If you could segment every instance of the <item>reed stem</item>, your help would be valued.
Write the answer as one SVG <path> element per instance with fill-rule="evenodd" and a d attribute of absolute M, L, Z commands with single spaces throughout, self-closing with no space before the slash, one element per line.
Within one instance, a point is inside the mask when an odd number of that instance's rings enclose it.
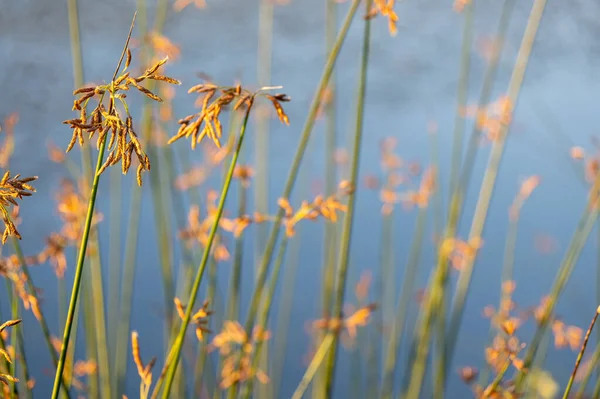
<path fill-rule="evenodd" d="M 63 336 L 63 340 L 55 377 L 52 395 L 52 399 L 56 399 L 58 396 L 62 379 L 67 351 L 69 346 L 69 340 L 74 319 L 77 301 L 79 294 L 83 269 L 85 261 L 88 240 L 90 233 L 100 177 L 98 173 L 103 163 L 104 154 L 107 140 L 104 140 L 100 146 L 92 188 L 87 211 L 83 234 L 79 250 L 72 292 Z M 113 75 L 112 80 L 114 81 L 119 70 L 127 49 L 135 21 L 135 14 L 118 64 Z M 114 107 L 114 102 L 111 102 L 112 106 Z"/>
<path fill-rule="evenodd" d="M 185 315 L 178 334 L 172 349 L 173 354 L 171 363 L 168 368 L 165 380 L 165 386 L 163 390 L 163 399 L 168 399 L 174 376 L 176 371 L 187 328 L 189 324 L 196 298 L 205 268 L 211 253 L 212 245 L 218 229 L 220 219 L 223 213 L 225 203 L 231 182 L 233 177 L 233 173 L 241 150 L 252 105 L 250 104 L 248 107 L 241 127 L 236 149 L 233 155 L 221 193 L 217 211 L 201 261 L 191 291 Z"/>
<path fill-rule="evenodd" d="M 600 313 L 600 305 L 596 311 L 586 333 L 584 339 L 581 349 L 576 359 L 576 362 L 566 388 L 563 395 L 563 399 L 567 399 L 568 398 L 580 364 L 582 359 L 590 337 L 592 331 L 595 324 Z"/>
<path fill-rule="evenodd" d="M 370 50 L 371 19 L 367 19 L 364 26 L 360 72 L 359 77 L 356 110 L 355 131 L 351 165 L 350 184 L 353 190 L 348 199 L 347 212 L 345 213 L 340 241 L 340 248 L 338 256 L 337 281 L 332 316 L 340 320 L 343 316 L 342 311 L 346 287 L 353 224 L 357 193 L 356 189 L 358 180 L 363 128 L 367 80 L 367 74 Z M 328 356 L 324 385 L 325 395 L 328 399 L 332 395 L 336 363 L 336 354 L 339 341 L 339 334 L 335 334 L 334 338 L 333 347 Z M 367 0 L 365 4 L 366 15 L 371 9 L 372 0 Z"/>

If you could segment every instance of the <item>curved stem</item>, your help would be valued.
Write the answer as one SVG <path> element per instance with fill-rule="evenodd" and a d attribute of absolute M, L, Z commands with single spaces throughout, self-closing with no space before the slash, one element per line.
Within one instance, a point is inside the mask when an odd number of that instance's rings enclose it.
<path fill-rule="evenodd" d="M 92 187 L 85 223 L 83 234 L 79 250 L 72 292 L 63 336 L 63 340 L 55 377 L 52 395 L 52 399 L 56 399 L 59 394 L 71 332 L 76 310 L 77 301 L 80 289 L 84 262 L 89 238 L 100 177 L 98 172 L 103 164 L 103 160 L 106 147 L 106 140 L 104 140 L 100 146 Z M 123 60 L 128 47 L 135 21 L 135 15 L 134 15 L 126 42 L 116 69 L 111 80 L 114 81 Z M 110 105 L 114 108 L 114 101 Z"/>
<path fill-rule="evenodd" d="M 173 353 L 172 361 L 169 367 L 166 376 L 162 398 L 167 399 L 173 382 L 185 336 L 186 331 L 190 321 L 191 316 L 202 277 L 210 256 L 212 246 L 224 208 L 227 196 L 232 179 L 234 170 L 240 153 L 244 138 L 252 104 L 250 104 L 247 109 L 240 133 L 235 153 L 233 155 L 226 178 L 220 196 L 217 213 L 211 229 L 206 247 L 192 287 L 186 312 L 179 332 L 172 349 Z"/>

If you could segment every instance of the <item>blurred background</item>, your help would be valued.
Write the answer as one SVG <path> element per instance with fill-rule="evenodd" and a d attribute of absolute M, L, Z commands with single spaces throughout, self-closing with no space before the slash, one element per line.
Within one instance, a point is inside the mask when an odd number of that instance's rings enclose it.
<path fill-rule="evenodd" d="M 571 159 L 572 146 L 582 147 L 586 154 L 596 154 L 600 53 L 600 3 L 592 0 L 548 1 L 515 111 L 477 261 L 453 361 L 450 366 L 447 397 L 468 397 L 470 390 L 456 374 L 461 367 L 482 365 L 490 326 L 483 307 L 498 304 L 510 207 L 524 180 L 539 175 L 540 183 L 522 209 L 514 260 L 515 300 L 521 310 L 536 307 L 548 293 L 588 196 L 584 162 Z M 456 12 L 451 1 L 409 0 L 397 3 L 398 33 L 391 37 L 384 17 L 373 19 L 360 173 L 351 248 L 347 302 L 354 302 L 354 285 L 369 271 L 373 277 L 371 295 L 377 295 L 381 258 L 382 204 L 379 191 L 367 188 L 365 178 L 372 176 L 382 181 L 381 148 L 384 138 L 395 138 L 394 152 L 409 166 L 423 170 L 432 164 L 432 141 L 437 143 L 442 200 L 447 204 L 453 128 L 456 112 L 464 12 Z M 195 99 L 186 89 L 201 82 L 202 73 L 225 85 L 280 85 L 293 100 L 285 106 L 291 126 L 284 126 L 272 118 L 266 135 L 269 147 L 257 148 L 259 117 L 253 117 L 242 162 L 254 167 L 262 159 L 268 160 L 267 211 L 275 214 L 306 115 L 326 59 L 325 32 L 325 1 L 311 0 L 272 1 L 272 16 L 262 20 L 260 1 L 208 0 L 204 6 L 169 3 L 162 35 L 173 45 L 165 73 L 183 81 L 173 92 L 172 111 L 175 121 L 193 112 Z M 72 118 L 74 75 L 67 1 L 0 0 L 0 121 L 15 112 L 20 116 L 14 128 L 15 152 L 10 163 L 11 170 L 24 176 L 37 175 L 36 194 L 21 203 L 22 246 L 26 255 L 39 253 L 46 245 L 45 238 L 61 228 L 55 198 L 67 173 L 64 166 L 48 159 L 49 142 L 64 150 L 72 134 L 61 121 Z M 318 117 L 291 203 L 297 205 L 323 191 L 327 158 L 337 154 L 338 180 L 348 178 L 347 162 L 354 125 L 364 10 L 360 7 L 336 64 L 336 154 L 327 153 L 325 114 Z M 323 256 L 323 223 L 305 222 L 297 231 L 298 249 L 289 249 L 285 264 L 297 263 L 293 288 L 280 397 L 290 397 L 308 365 L 311 339 L 306 326 L 321 315 L 320 285 Z M 164 322 L 166 315 L 151 179 L 146 175 L 143 192 L 130 329 L 139 331 L 143 357 L 157 356 L 159 366 L 164 359 Z M 111 77 L 133 14 L 141 5 L 133 0 L 77 1 L 84 82 L 103 83 Z M 566 324 L 586 328 L 597 304 L 598 242 L 595 231 L 585 247 L 556 312 Z M 495 38 L 503 1 L 477 0 L 475 6 L 466 104 L 476 106 Z M 54 370 L 32 312 L 23 311 L 24 331 L 35 396 L 46 397 L 51 388 Z M 506 90 L 533 1 L 516 1 L 491 98 L 498 99 Z M 396 204 L 393 216 L 393 296 L 395 304 L 413 236 L 417 210 Z M 30 268 L 53 336 L 60 336 L 59 289 L 53 269 L 46 264 Z M 108 281 L 110 202 L 115 200 L 114 181 L 102 178 L 96 210 L 104 215 L 99 227 L 107 312 L 110 303 Z M 492 143 L 481 139 L 458 236 L 466 238 Z M 408 319 L 412 327 L 417 316 L 417 298 L 435 264 L 434 223 L 430 217 Z M 244 316 L 252 289 L 257 240 L 252 227 L 245 235 L 241 311 Z M 545 368 L 563 385 L 572 369 L 576 352 L 566 349 L 549 350 Z M 353 348 L 339 355 L 335 397 L 352 397 Z M 126 237 L 134 175 L 120 177 L 120 238 Z M 261 62 L 259 33 L 272 23 L 270 73 L 260 75 L 269 63 Z M 233 259 L 219 263 L 217 280 L 220 292 L 226 292 Z M 135 398 L 140 381 L 130 359 L 125 392 Z M 77 249 L 66 250 L 68 265 L 64 279 L 70 291 Z M 201 192 L 222 187 L 220 172 L 203 182 Z M 151 26 L 157 13 L 157 1 L 147 0 L 145 16 Z M 235 214 L 240 190 L 234 187 L 227 203 L 228 214 Z M 141 95 L 128 99 L 134 118 L 140 118 Z M 171 175 L 160 174 L 160 186 L 178 193 Z M 79 334 L 75 358 L 86 359 L 84 333 Z M 6 319 L 10 308 L 5 290 L 0 295 L 1 318 Z M 336 6 L 338 28 L 350 4 L 341 0 Z M 188 152 L 193 167 L 203 164 L 205 151 Z M 131 48 L 138 49 L 144 38 L 138 21 Z M 182 260 L 178 250 L 173 252 L 172 269 L 177 278 Z M 255 182 L 251 183 L 248 210 L 255 210 Z M 176 133 L 176 123 L 165 123 L 166 137 Z M 417 172 L 405 189 L 415 189 L 421 180 Z M 80 163 L 78 146 L 66 158 Z M 186 196 L 180 203 L 186 215 L 192 202 Z M 269 328 L 274 329 L 281 315 L 274 310 Z M 522 329 L 523 341 L 533 333 L 534 325 Z M 189 142 L 183 140 L 174 145 L 188 151 Z M 283 297 L 279 286 L 274 302 L 277 307 Z M 459 271 L 452 271 L 450 284 L 455 285 Z M 473 118 L 467 119 L 466 135 L 472 130 Z M 198 305 L 207 294 L 203 281 Z M 176 175 L 187 171 L 176 161 Z M 233 238 L 225 238 L 226 245 L 233 251 Z M 173 232 L 184 228 L 174 222 Z M 395 312 L 384 306 L 378 312 Z M 187 360 L 194 362 L 195 350 Z"/>

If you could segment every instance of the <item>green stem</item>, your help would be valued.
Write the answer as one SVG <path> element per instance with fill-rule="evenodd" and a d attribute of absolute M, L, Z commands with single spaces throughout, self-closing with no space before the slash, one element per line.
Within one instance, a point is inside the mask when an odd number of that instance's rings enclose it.
<path fill-rule="evenodd" d="M 356 190 L 358 179 L 361 147 L 363 132 L 363 122 L 365 105 L 367 78 L 367 73 L 370 49 L 370 39 L 371 19 L 366 19 L 364 27 L 362 49 L 361 64 L 357 96 L 354 144 L 350 177 L 350 183 L 354 190 L 349 197 L 340 240 L 340 249 L 338 257 L 337 280 L 335 299 L 333 306 L 332 316 L 340 320 L 343 318 L 342 309 L 346 287 L 354 213 L 357 194 Z M 326 397 L 331 397 L 333 390 L 333 383 L 335 372 L 337 347 L 339 342 L 339 334 L 335 334 L 333 348 L 329 354 L 324 385 Z M 365 4 L 366 14 L 370 11 L 372 0 L 367 0 Z"/>
<path fill-rule="evenodd" d="M 419 210 L 417 217 L 416 226 L 414 234 L 414 240 L 411 246 L 409 255 L 404 273 L 402 286 L 398 300 L 397 313 L 390 335 L 386 356 L 384 368 L 384 374 L 381 393 L 381 398 L 388 399 L 392 397 L 394 385 L 394 377 L 398 355 L 398 351 L 402 346 L 402 342 L 410 299 L 413 296 L 415 283 L 423 241 L 425 235 L 427 216 L 427 209 L 424 208 Z"/>
<path fill-rule="evenodd" d="M 597 309 L 595 314 L 591 322 L 587 331 L 580 351 L 577 357 L 575 365 L 563 395 L 563 399 L 567 399 L 572 388 L 572 386 L 584 353 L 588 343 L 588 341 L 594 326 L 600 313 L 600 305 Z"/>
<path fill-rule="evenodd" d="M 162 398 L 167 399 L 172 385 L 174 376 L 176 371 L 187 328 L 189 324 L 196 298 L 205 268 L 211 253 L 211 248 L 217 232 L 220 219 L 223 213 L 225 203 L 235 168 L 242 146 L 250 113 L 251 106 L 248 106 L 238 139 L 237 146 L 232 158 L 225 182 L 222 189 L 220 197 L 216 216 L 211 229 L 206 247 L 193 284 L 184 318 L 177 337 L 173 346 L 173 356 L 167 372 Z"/>
<path fill-rule="evenodd" d="M 314 126 L 318 110 L 321 103 L 323 92 L 327 86 L 335 65 L 338 56 L 360 2 L 360 0 L 353 0 L 343 25 L 339 33 L 334 46 L 328 58 L 317 89 L 313 98 L 305 124 L 303 128 L 300 140 L 287 179 L 282 196 L 284 198 L 289 198 L 299 172 L 300 166 Z M 250 302 L 250 306 L 246 324 L 246 333 L 251 334 L 254 321 L 262 295 L 267 276 L 268 268 L 272 258 L 279 233 L 280 226 L 284 215 L 284 210 L 280 208 L 275 217 L 262 258 L 256 281 L 256 285 Z"/>
<path fill-rule="evenodd" d="M 441 253 L 438 257 L 438 263 L 431 289 L 428 294 L 420 329 L 420 336 L 407 395 L 408 399 L 418 399 L 425 372 L 429 349 L 430 327 L 434 313 L 440 308 L 442 299 L 441 290 L 445 283 L 448 275 L 447 256 Z M 482 184 L 469 237 L 469 243 L 473 239 L 481 237 L 487 216 L 487 212 L 495 186 L 498 170 L 504 151 L 509 126 L 503 124 L 498 140 L 494 142 L 492 151 Z M 537 32 L 546 0 L 537 0 L 533 7 L 517 58 L 508 89 L 508 97 L 512 108 L 516 104 L 530 55 Z M 468 291 L 473 266 L 476 258 L 476 253 L 469 261 L 460 276 L 457 291 L 457 296 L 452 314 L 448 340 L 449 355 L 447 357 L 448 364 L 450 364 L 464 306 L 464 302 Z M 454 227 L 450 225 L 452 232 Z"/>
<path fill-rule="evenodd" d="M 272 302 L 274 297 L 280 271 L 284 260 L 288 242 L 288 238 L 286 235 L 280 244 L 278 253 L 272 272 L 268 289 L 263 300 L 262 309 L 257 321 L 258 331 L 265 331 L 268 323 Z M 261 341 L 255 342 L 255 349 L 251 356 L 251 360 L 252 368 L 255 369 L 259 366 L 259 361 L 262 347 L 265 343 Z M 253 380 L 249 380 L 245 386 L 241 396 L 244 399 L 249 399 L 251 394 L 253 391 Z"/>
<path fill-rule="evenodd" d="M 83 234 L 79 250 L 72 292 L 64 331 L 61 351 L 57 367 L 53 388 L 52 399 L 56 399 L 58 396 L 62 379 L 72 326 L 74 321 L 77 301 L 79 294 L 88 241 L 90 233 L 100 176 L 98 172 L 102 166 L 106 145 L 105 139 L 100 146 L 87 212 Z M 113 82 L 119 70 L 129 43 L 135 20 L 134 16 L 126 42 L 122 52 L 121 57 L 113 75 Z M 111 103 L 114 108 L 114 101 Z"/>
<path fill-rule="evenodd" d="M 19 241 L 16 237 L 13 237 L 13 246 L 18 259 L 27 282 L 28 294 L 34 297 L 37 302 L 39 303 L 37 292 L 34 284 Z M 39 323 L 54 366 L 56 367 L 58 361 L 58 357 L 52 342 L 50 330 L 41 307 L 39 307 Z M 68 390 L 64 390 L 65 395 L 68 399 L 70 397 Z M 68 385 L 63 378 L 63 382 L 68 388 Z"/>
<path fill-rule="evenodd" d="M 308 367 L 300 383 L 292 396 L 292 399 L 301 399 L 303 395 L 314 376 L 316 372 L 325 359 L 335 340 L 335 333 L 330 333 L 326 335 Z"/>

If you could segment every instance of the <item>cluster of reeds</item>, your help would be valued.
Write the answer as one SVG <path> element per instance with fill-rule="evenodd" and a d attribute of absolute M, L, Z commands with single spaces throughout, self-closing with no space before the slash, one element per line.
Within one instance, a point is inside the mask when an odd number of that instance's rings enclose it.
<path fill-rule="evenodd" d="M 477 105 L 467 105 L 474 31 L 475 1 L 454 1 L 454 10 L 465 18 L 451 160 L 448 177 L 440 163 L 437 124 L 430 123 L 431 157 L 421 162 L 407 161 L 398 154 L 405 149 L 393 136 L 380 141 L 380 174 L 362 178 L 359 167 L 366 137 L 365 117 L 373 24 L 384 18 L 391 36 L 399 32 L 395 0 L 326 0 L 326 61 L 301 131 L 284 186 L 275 204 L 270 203 L 270 119 L 291 125 L 284 107 L 292 99 L 270 84 L 274 10 L 278 2 L 261 0 L 259 10 L 259 47 L 258 90 L 240 83 L 221 85 L 201 73 L 203 82 L 190 87 L 197 111 L 181 118 L 172 103 L 179 80 L 166 75 L 167 61 L 177 61 L 182 51 L 162 33 L 169 7 L 167 0 L 158 0 L 154 27 L 149 26 L 146 1 L 140 1 L 114 74 L 106 84 L 84 85 L 77 1 L 68 1 L 75 83 L 73 109 L 79 116 L 63 122 L 73 130 L 67 153 L 80 143 L 81 163 L 75 162 L 53 143 L 49 148 L 50 158 L 69 174 L 57 187 L 57 212 L 63 225 L 47 238 L 41 251 L 25 257 L 19 242 L 19 201 L 35 192 L 34 177 L 23 178 L 8 171 L 15 146 L 16 113 L 6 119 L 0 151 L 0 166 L 6 170 L 0 181 L 0 208 L 5 227 L 1 244 L 12 238 L 13 252 L 0 257 L 0 275 L 5 279 L 11 319 L 0 326 L 0 380 L 5 398 L 31 397 L 47 387 L 30 367 L 38 358 L 25 350 L 30 325 L 20 324 L 23 311 L 30 311 L 40 325 L 55 376 L 51 397 L 159 397 L 301 398 L 310 391 L 314 398 L 334 397 L 340 384 L 347 383 L 353 397 L 454 397 L 447 389 L 449 378 L 462 378 L 477 398 L 552 397 L 560 388 L 544 369 L 551 338 L 556 349 L 567 348 L 578 352 L 563 392 L 566 399 L 578 382 L 576 397 L 581 399 L 600 362 L 600 344 L 589 358 L 584 359 L 600 306 L 586 332 L 565 322 L 554 310 L 598 217 L 600 185 L 599 157 L 573 146 L 570 157 L 584 163 L 583 175 L 589 187 L 588 200 L 550 292 L 534 308 L 521 308 L 513 301 L 515 256 L 521 210 L 540 182 L 538 175 L 524 180 L 510 208 L 498 308 L 486 307 L 483 314 L 490 319 L 489 343 L 482 351 L 484 363 L 457 368 L 454 359 L 473 272 L 486 241 L 484 229 L 524 76 L 547 0 L 534 1 L 507 90 L 495 100 L 492 96 L 502 49 L 515 0 L 504 0 L 494 48 L 486 57 L 486 72 Z M 139 240 L 153 239 L 139 233 L 141 217 L 152 217 L 155 224 L 157 259 L 162 281 L 164 323 L 153 323 L 141 333 L 130 331 Z M 381 203 L 379 267 L 363 274 L 355 286 L 355 306 L 349 305 L 346 297 L 355 275 L 350 250 L 363 244 L 357 238 L 357 199 L 367 188 L 378 192 Z M 355 106 L 348 148 L 339 142 L 335 66 L 353 22 L 363 25 Z M 299 381 L 288 382 L 285 369 L 294 294 L 305 296 L 320 294 L 320 313 L 309 325 L 310 344 L 306 370 Z M 295 292 L 295 278 L 303 250 L 302 232 L 306 219 L 323 226 L 322 270 L 311 286 Z M 306 185 L 313 129 L 324 119 L 324 185 L 309 201 Z M 58 323 L 45 317 L 46 306 L 28 268 L 51 264 L 58 280 Z M 464 208 L 481 142 L 489 143 L 489 156 L 472 218 L 467 220 Z M 398 252 L 396 222 L 402 212 L 416 212 L 412 242 L 406 254 Z M 104 216 L 96 207 L 101 175 L 110 174 L 110 213 Z M 123 177 L 133 165 L 138 170 L 130 191 L 130 211 L 122 210 Z M 143 171 L 149 174 L 153 214 L 141 215 Z M 152 334 L 163 337 L 164 346 L 143 347 L 152 360 L 142 361 L 141 339 Z M 138 119 L 128 96 L 131 91 L 142 93 L 142 111 Z M 424 247 L 435 252 L 433 269 L 423 267 L 421 258 Z M 101 231 L 109 224 L 108 257 L 101 253 Z M 430 271 L 427 287 L 417 287 L 418 275 Z M 130 45 L 135 23 L 141 33 L 136 48 Z M 184 10 L 192 1 L 175 1 L 173 11 Z M 433 227 L 433 245 L 427 246 L 428 219 Z M 253 254 L 243 245 L 249 235 L 254 241 Z M 194 1 L 195 7 L 210 10 L 210 3 Z M 339 8 L 348 12 L 338 27 Z M 129 374 L 128 363 L 134 364 L 139 376 Z M 75 351 L 75 343 L 84 341 L 85 351 Z M 121 240 L 122 223 L 127 223 L 126 238 Z M 103 270 L 107 268 L 109 283 L 106 291 Z M 402 271 L 401 286 L 396 286 L 397 271 Z M 466 126 L 473 127 L 464 147 Z M 192 151 L 179 144 L 189 138 Z M 418 310 L 416 321 L 410 318 L 412 308 Z M 460 226 L 470 222 L 467 236 Z M 71 297 L 66 294 L 73 274 Z M 592 396 L 600 396 L 599 381 Z M 97 155 L 90 151 L 95 137 Z M 227 272 L 229 283 L 218 281 Z M 234 208 L 227 199 L 238 197 Z M 216 179 L 221 190 L 210 187 Z M 72 254 L 77 254 L 71 274 Z M 293 195 L 298 184 L 302 195 Z"/>

